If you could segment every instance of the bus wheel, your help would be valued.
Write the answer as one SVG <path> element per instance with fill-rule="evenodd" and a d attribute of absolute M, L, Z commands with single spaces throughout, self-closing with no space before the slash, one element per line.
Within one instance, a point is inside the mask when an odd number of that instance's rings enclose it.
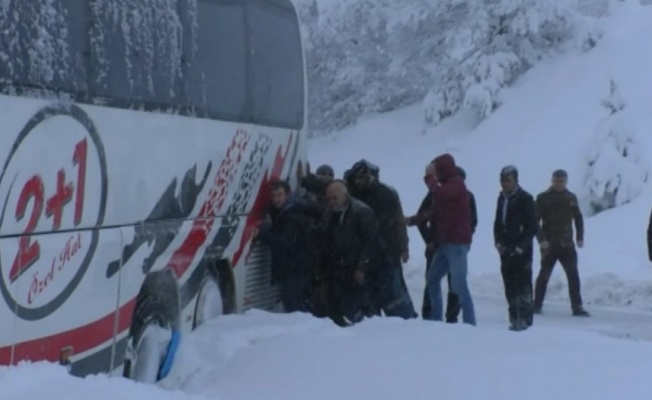
<path fill-rule="evenodd" d="M 156 383 L 161 378 L 161 368 L 166 361 L 173 337 L 173 332 L 170 326 L 163 304 L 150 295 L 138 304 L 132 329 L 132 333 L 129 339 L 124 368 L 124 376 L 135 381 L 145 383 Z"/>
<path fill-rule="evenodd" d="M 198 293 L 198 297 L 195 310 L 193 325 L 193 329 L 207 322 L 224 314 L 224 304 L 219 284 L 214 274 L 209 271 L 207 271 L 200 285 Z"/>

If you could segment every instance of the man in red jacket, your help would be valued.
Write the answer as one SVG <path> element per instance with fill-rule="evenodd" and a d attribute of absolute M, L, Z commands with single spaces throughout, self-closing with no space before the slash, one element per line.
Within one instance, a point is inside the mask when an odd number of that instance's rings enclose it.
<path fill-rule="evenodd" d="M 434 160 L 434 174 L 426 175 L 427 185 L 431 188 L 433 199 L 433 205 L 428 216 L 434 222 L 436 239 L 439 245 L 432 264 L 427 273 L 427 283 L 432 311 L 430 320 L 443 321 L 443 304 L 441 288 L 441 280 L 450 273 L 452 291 L 458 296 L 463 315 L 463 322 L 472 325 L 476 325 L 474 306 L 467 281 L 467 258 L 472 239 L 472 220 L 469 193 L 462 178 L 459 174 L 453 157 L 449 154 L 443 154 Z"/>

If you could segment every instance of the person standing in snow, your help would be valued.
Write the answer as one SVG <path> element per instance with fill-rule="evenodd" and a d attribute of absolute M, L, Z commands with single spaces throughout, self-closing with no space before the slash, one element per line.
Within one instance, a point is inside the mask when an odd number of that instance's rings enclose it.
<path fill-rule="evenodd" d="M 319 255 L 316 244 L 317 240 L 314 227 L 319 220 L 320 216 L 319 212 L 298 202 L 292 195 L 290 186 L 287 182 L 278 180 L 271 183 L 271 197 L 272 207 L 270 211 L 271 226 L 254 229 L 254 238 L 270 247 L 272 262 L 272 283 L 280 283 L 281 299 L 286 312 L 308 312 L 310 293 L 314 273 L 318 262 Z"/>
<path fill-rule="evenodd" d="M 456 167 L 454 158 L 449 154 L 443 154 L 432 161 L 433 168 L 428 168 L 425 180 L 432 193 L 432 203 L 429 212 L 409 218 L 414 222 L 418 223 L 427 218 L 434 223 L 436 250 L 432 264 L 428 267 L 427 276 L 427 285 L 431 309 L 428 320 L 443 321 L 443 304 L 441 288 L 441 281 L 446 275 L 450 274 L 452 292 L 457 295 L 463 315 L 463 322 L 472 325 L 476 324 L 474 307 L 467 281 L 468 266 L 467 258 L 472 240 L 472 219 L 469 194 L 465 184 Z"/>
<path fill-rule="evenodd" d="M 533 241 L 537 231 L 537 221 L 535 213 L 535 205 L 533 197 L 518 184 L 518 171 L 515 166 L 510 165 L 503 168 L 500 173 L 500 182 L 502 190 L 498 197 L 494 226 L 494 236 L 495 246 L 500 256 L 501 264 L 501 270 L 508 307 L 510 325 L 510 329 L 518 331 L 527 329 L 532 323 L 532 305 L 533 301 L 532 284 Z"/>
<path fill-rule="evenodd" d="M 428 191 L 423 199 L 415 216 L 406 218 L 407 227 L 416 225 L 423 240 L 426 246 L 425 254 L 426 262 L 426 280 L 428 271 L 438 247 L 435 238 L 436 232 L 434 228 L 434 222 L 432 218 L 419 218 L 420 215 L 427 214 L 433 203 L 433 188 L 428 187 L 428 175 L 435 174 L 434 164 L 430 163 L 426 166 L 424 178 Z M 456 323 L 460 312 L 459 301 L 452 289 L 451 280 L 451 273 L 447 274 L 448 288 L 448 296 L 445 317 L 447 323 Z M 424 293 L 422 307 L 422 319 L 429 319 L 431 312 L 430 301 L 427 284 L 424 289 Z M 472 233 L 474 233 L 478 222 L 475 198 L 472 192 L 468 190 L 472 217 L 471 221 L 472 227 Z M 465 182 L 466 177 L 466 173 L 463 168 L 457 166 L 458 173 Z"/>
<path fill-rule="evenodd" d="M 554 267 L 557 261 L 560 262 L 567 276 L 572 312 L 574 316 L 589 316 L 588 312 L 583 308 L 580 290 L 580 279 L 578 269 L 578 259 L 573 236 L 573 220 L 575 224 L 577 247 L 583 248 L 584 229 L 583 218 L 576 195 L 567 189 L 568 173 L 563 170 L 555 170 L 552 175 L 551 187 L 537 196 L 536 201 L 537 222 L 539 226 L 537 238 L 541 252 L 541 267 L 535 284 L 534 313 L 541 313 L 547 286 Z"/>
<path fill-rule="evenodd" d="M 407 228 L 404 222 L 404 215 L 399 195 L 393 188 L 381 182 L 377 178 L 378 168 L 364 159 L 355 163 L 349 171 L 351 195 L 369 206 L 374 212 L 379 223 L 379 234 L 385 249 L 385 255 L 388 265 L 375 276 L 369 277 L 370 293 L 374 306 L 374 313 L 379 314 L 381 309 L 388 316 L 396 316 L 406 319 L 414 318 L 417 316 L 403 276 L 403 264 L 409 260 L 409 254 Z"/>
<path fill-rule="evenodd" d="M 379 235 L 379 225 L 373 210 L 361 201 L 351 197 L 347 189 L 346 183 L 340 180 L 335 180 L 327 186 L 326 195 L 329 202 L 329 210 L 325 213 L 323 221 L 325 246 L 322 277 L 329 284 L 330 312 L 331 317 L 338 325 L 347 326 L 361 321 L 368 312 L 369 302 L 366 285 L 368 279 L 376 274 L 385 261 Z"/>

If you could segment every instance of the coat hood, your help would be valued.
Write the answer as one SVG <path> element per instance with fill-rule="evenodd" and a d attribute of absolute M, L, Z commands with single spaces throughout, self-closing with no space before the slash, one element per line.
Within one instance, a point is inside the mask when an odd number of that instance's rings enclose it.
<path fill-rule="evenodd" d="M 453 177 L 458 175 L 458 170 L 453 156 L 447 153 L 440 156 L 434 159 L 434 163 L 437 173 L 438 179 L 443 182 L 448 180 Z"/>

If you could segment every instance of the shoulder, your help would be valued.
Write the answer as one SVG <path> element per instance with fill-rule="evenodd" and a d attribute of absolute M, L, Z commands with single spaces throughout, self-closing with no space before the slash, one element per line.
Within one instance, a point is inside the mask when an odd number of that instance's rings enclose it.
<path fill-rule="evenodd" d="M 570 191 L 568 191 L 567 190 L 566 195 L 569 201 L 570 206 L 573 207 L 579 207 L 579 202 L 577 197 L 576 194 Z"/>
<path fill-rule="evenodd" d="M 577 197 L 575 193 L 567 189 L 566 189 L 564 193 L 566 197 L 567 197 L 571 200 L 577 202 Z"/>
<path fill-rule="evenodd" d="M 378 182 L 377 189 L 382 195 L 388 198 L 394 199 L 398 199 L 399 197 L 398 192 L 395 188 L 384 183 Z"/>
<path fill-rule="evenodd" d="M 533 195 L 529 193 L 529 192 L 522 188 L 519 188 L 517 193 L 516 195 L 523 201 L 528 201 L 526 202 L 534 201 L 534 199 Z"/>
<path fill-rule="evenodd" d="M 545 198 L 549 197 L 550 191 L 548 190 L 541 192 L 537 194 L 536 199 L 537 201 L 541 201 L 547 199 Z"/>
<path fill-rule="evenodd" d="M 355 198 L 351 197 L 350 202 L 350 209 L 352 212 L 361 214 L 368 213 L 372 213 L 373 215 L 373 211 L 367 204 L 360 200 Z"/>

